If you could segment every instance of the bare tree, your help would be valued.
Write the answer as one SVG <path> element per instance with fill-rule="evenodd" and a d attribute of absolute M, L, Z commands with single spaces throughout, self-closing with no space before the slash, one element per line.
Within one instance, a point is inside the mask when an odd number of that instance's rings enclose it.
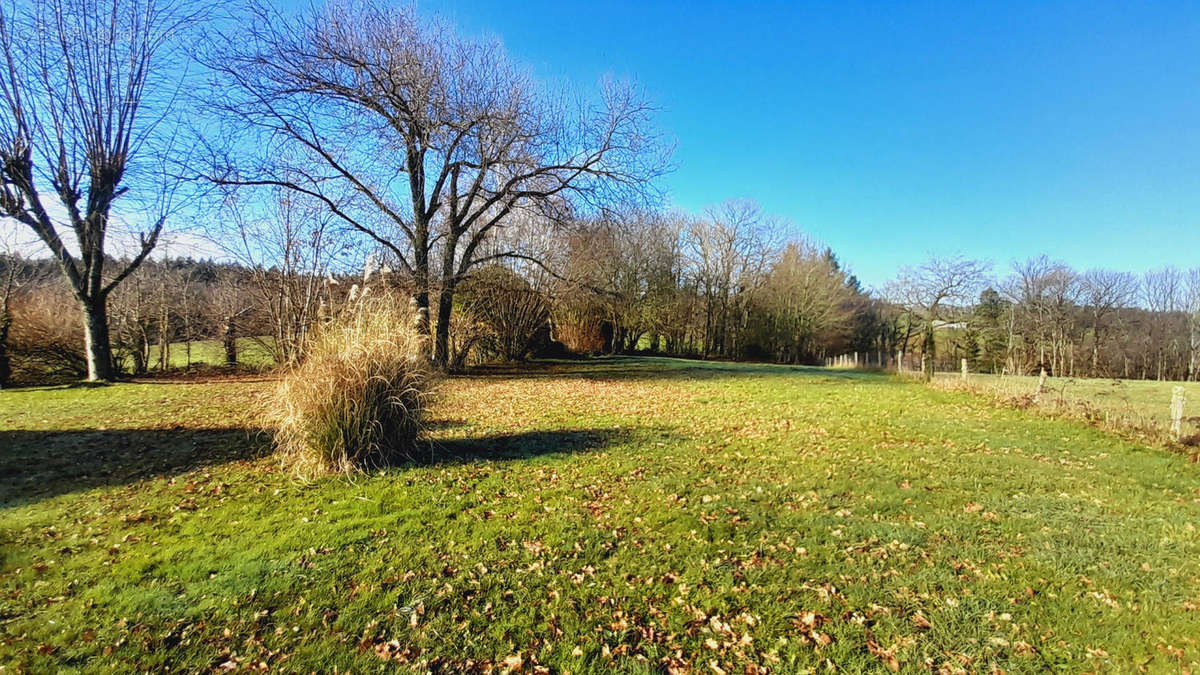
<path fill-rule="evenodd" d="M 1200 380 L 1200 268 L 1190 268 L 1187 273 L 1186 307 L 1188 315 L 1189 354 L 1187 378 L 1194 381 Z"/>
<path fill-rule="evenodd" d="M 221 165 L 211 178 L 225 184 L 281 186 L 322 201 L 339 220 L 391 253 L 412 282 L 418 311 L 436 310 L 434 359 L 445 366 L 449 355 L 449 334 L 455 288 L 473 267 L 502 258 L 524 256 L 518 249 L 484 254 L 490 237 L 517 211 L 555 212 L 564 209 L 568 198 L 594 202 L 613 188 L 640 189 L 662 168 L 657 145 L 647 126 L 652 109 L 628 87 L 611 84 L 604 88 L 599 106 L 572 105 L 567 97 L 550 95 L 510 62 L 499 44 L 463 40 L 442 24 L 423 22 L 412 8 L 396 8 L 365 0 L 335 0 L 317 9 L 285 17 L 265 6 L 257 6 L 241 32 L 218 39 L 209 65 L 233 83 L 215 99 L 215 106 L 267 151 L 255 161 Z"/>
<path fill-rule="evenodd" d="M 269 339 L 260 340 L 279 364 L 292 363 L 300 357 L 311 329 L 329 307 L 334 295 L 342 298 L 349 289 L 339 291 L 334 272 L 345 267 L 352 248 L 332 225 L 333 219 L 323 205 L 312 198 L 281 188 L 274 188 L 262 194 L 237 193 L 229 195 L 224 210 L 227 220 L 219 239 L 228 255 L 246 268 L 246 282 L 224 290 L 221 303 L 226 337 L 236 332 L 236 320 L 247 313 L 247 304 L 253 304 L 265 318 L 270 330 Z M 238 291 L 244 296 L 228 295 Z M 227 345 L 227 362 L 231 354 Z"/>
<path fill-rule="evenodd" d="M 951 316 L 952 310 L 966 308 L 977 298 L 986 278 L 991 263 L 960 257 L 945 257 L 932 256 L 919 266 L 902 268 L 897 279 L 889 284 L 887 294 L 921 323 L 923 328 L 922 353 L 924 374 L 927 380 L 932 377 L 936 354 L 935 331 L 939 324 Z"/>
<path fill-rule="evenodd" d="M 1107 318 L 1135 302 L 1139 287 L 1138 279 L 1131 273 L 1096 268 L 1089 270 L 1081 277 L 1081 291 L 1082 301 L 1087 309 L 1091 320 L 1092 346 L 1090 359 L 1089 376 L 1094 377 L 1098 376 L 1100 349 L 1108 329 Z"/>
<path fill-rule="evenodd" d="M 788 244 L 771 267 L 760 298 L 755 299 L 754 304 L 765 316 L 758 320 L 765 322 L 766 337 L 774 359 L 783 362 L 795 362 L 816 356 L 821 343 L 829 344 L 835 339 L 845 339 L 852 327 L 852 291 L 846 282 L 846 276 L 816 247 L 804 240 L 796 240 Z"/>
<path fill-rule="evenodd" d="M 207 290 L 208 295 L 206 306 L 208 312 L 207 321 L 221 339 L 224 355 L 224 361 L 227 366 L 235 366 L 239 364 L 239 338 L 244 336 L 244 327 L 255 308 L 253 287 L 251 281 L 252 275 L 244 273 L 242 268 L 230 267 L 220 271 L 216 279 Z"/>
<path fill-rule="evenodd" d="M 139 195 L 132 190 L 141 181 L 155 183 L 147 177 L 171 153 L 170 124 L 163 124 L 174 109 L 174 95 L 183 76 L 185 55 L 177 47 L 185 30 L 199 18 L 199 10 L 184 0 L 40 0 L 8 11 L 0 6 L 0 98 L 0 212 L 30 228 L 52 253 L 83 311 L 89 380 L 110 380 L 115 374 L 108 327 L 107 300 L 112 290 L 144 261 L 156 244 L 166 221 L 172 189 L 159 181 Z M 110 272 L 106 271 L 115 204 L 136 204 L 141 196 L 146 224 L 129 259 Z M 60 235 L 60 229 L 72 233 L 74 241 L 68 245 Z M 135 217 L 132 209 L 120 212 L 125 221 Z"/>
<path fill-rule="evenodd" d="M 144 375 L 150 366 L 150 341 L 163 307 L 169 306 L 160 298 L 161 284 L 156 289 L 153 277 L 161 277 L 161 270 L 152 267 L 152 261 L 129 276 L 109 300 L 108 312 L 115 360 L 120 361 L 124 355 L 130 359 L 132 375 Z M 160 301 L 155 307 L 156 300 Z"/>
<path fill-rule="evenodd" d="M 1072 335 L 1074 328 L 1073 311 L 1079 299 L 1080 287 L 1078 276 L 1069 266 L 1043 255 L 1023 261 L 1014 262 L 1012 266 L 1013 273 L 1002 286 L 1004 293 L 1019 312 L 1024 335 L 1032 336 L 1036 353 L 1030 357 L 1036 366 L 1054 373 L 1067 370 L 1071 354 Z"/>
<path fill-rule="evenodd" d="M 10 334 L 13 322 L 12 301 L 15 295 L 29 280 L 31 270 L 26 260 L 19 255 L 12 244 L 6 240 L 0 246 L 0 389 L 8 386 L 12 373 L 12 356 L 10 344 Z"/>
<path fill-rule="evenodd" d="M 633 208 L 617 217 L 589 223 L 576 229 L 568 245 L 568 258 L 564 263 L 559 291 L 563 299 L 590 313 L 595 322 L 610 329 L 607 348 L 614 353 L 624 353 L 636 349 L 643 338 L 649 338 L 652 349 L 670 328 L 667 324 L 682 272 L 681 222 L 655 211 Z M 560 302 L 559 313 L 567 307 Z"/>
<path fill-rule="evenodd" d="M 1142 286 L 1143 296 L 1147 308 L 1153 313 L 1150 323 L 1149 340 L 1154 359 L 1155 379 L 1162 380 L 1168 375 L 1168 353 L 1179 347 L 1172 326 L 1178 312 L 1183 309 L 1185 286 L 1184 275 L 1176 268 L 1168 266 L 1144 273 Z"/>
<path fill-rule="evenodd" d="M 687 234 L 686 243 L 691 277 L 695 279 L 702 301 L 704 320 L 702 356 L 707 357 L 715 353 L 737 355 L 734 333 L 737 324 L 730 319 L 742 317 L 746 293 L 760 286 L 769 263 L 777 251 L 776 238 L 777 223 L 763 213 L 758 204 L 750 200 L 731 200 L 706 210 L 705 217 L 693 221 Z"/>

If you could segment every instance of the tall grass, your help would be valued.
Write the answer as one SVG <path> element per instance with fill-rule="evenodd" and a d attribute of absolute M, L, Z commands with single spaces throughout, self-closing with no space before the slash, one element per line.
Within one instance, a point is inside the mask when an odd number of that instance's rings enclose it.
<path fill-rule="evenodd" d="M 405 305 L 390 298 L 365 296 L 352 303 L 340 316 L 315 331 L 299 363 L 286 372 L 274 396 L 272 409 L 277 418 L 275 444 L 284 464 L 302 475 L 337 472 L 346 473 L 420 459 L 418 439 L 434 381 L 432 369 L 424 355 L 424 338 L 415 329 Z"/>

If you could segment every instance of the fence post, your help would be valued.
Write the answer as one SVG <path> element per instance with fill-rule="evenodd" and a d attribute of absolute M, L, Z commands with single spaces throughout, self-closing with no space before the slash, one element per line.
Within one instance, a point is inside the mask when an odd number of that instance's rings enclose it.
<path fill-rule="evenodd" d="M 1044 392 L 1047 375 L 1047 370 L 1043 367 L 1040 372 L 1037 388 L 1034 397 L 1034 403 L 1038 403 L 1043 392 Z"/>
<path fill-rule="evenodd" d="M 963 382 L 966 382 L 968 378 L 968 362 L 966 358 L 961 358 L 961 378 Z"/>
<path fill-rule="evenodd" d="M 1183 386 L 1174 386 L 1171 401 L 1171 432 L 1175 441 L 1178 442 L 1182 440 L 1182 423 L 1185 404 L 1185 391 Z"/>

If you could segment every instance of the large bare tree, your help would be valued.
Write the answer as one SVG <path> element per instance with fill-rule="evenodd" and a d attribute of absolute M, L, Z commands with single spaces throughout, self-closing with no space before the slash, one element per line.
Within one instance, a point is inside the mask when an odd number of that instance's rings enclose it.
<path fill-rule="evenodd" d="M 902 268 L 898 277 L 888 285 L 886 293 L 892 300 L 920 322 L 923 328 L 922 350 L 924 375 L 927 380 L 932 377 L 936 352 L 935 331 L 939 323 L 952 317 L 955 310 L 960 310 L 970 305 L 977 298 L 986 278 L 990 265 L 986 262 L 957 256 L 949 257 L 932 256 L 921 264 Z"/>
<path fill-rule="evenodd" d="M 367 0 L 335 0 L 313 9 L 285 15 L 266 5 L 256 6 L 240 30 L 214 38 L 209 65 L 233 86 L 221 87 L 213 103 L 231 122 L 235 148 L 260 148 L 264 152 L 235 162 L 219 158 L 211 178 L 224 184 L 281 186 L 320 200 L 346 225 L 391 253 L 412 282 L 414 300 L 426 317 L 434 310 L 434 359 L 445 366 L 449 355 L 449 329 L 456 286 L 472 268 L 497 259 L 524 255 L 520 250 L 494 251 L 486 243 L 518 211 L 558 212 L 570 201 L 594 201 L 613 189 L 640 190 L 663 166 L 658 144 L 648 127 L 652 110 L 630 87 L 608 83 L 598 102 L 588 105 L 547 90 L 511 63 L 498 43 L 465 40 L 440 23 L 423 20 L 412 7 L 395 7 Z"/>
<path fill-rule="evenodd" d="M 54 256 L 83 311 L 89 380 L 107 380 L 115 376 L 106 305 L 110 292 L 140 265 L 155 247 L 166 221 L 172 188 L 145 178 L 162 167 L 172 144 L 164 135 L 184 72 L 180 42 L 202 10 L 186 0 L 38 0 L 16 5 L 0 5 L 0 209 L 0 213 L 30 228 Z M 138 219 L 146 221 L 128 258 L 109 270 L 111 241 L 117 203 L 136 208 L 120 209 L 120 220 L 132 226 Z M 155 182 L 148 189 L 139 190 L 141 182 Z"/>

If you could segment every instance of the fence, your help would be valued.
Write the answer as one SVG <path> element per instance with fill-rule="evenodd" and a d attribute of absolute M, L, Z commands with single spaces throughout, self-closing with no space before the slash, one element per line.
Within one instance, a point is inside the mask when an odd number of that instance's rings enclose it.
<path fill-rule="evenodd" d="M 1188 400 L 1200 400 L 1200 386 L 1195 383 L 1177 383 L 1142 380 L 1126 380 L 1050 377 L 1046 374 L 1022 375 L 970 373 L 965 359 L 960 359 L 955 368 L 948 368 L 946 360 L 939 360 L 932 384 L 940 388 L 965 389 L 1049 411 L 1072 414 L 1117 430 L 1130 431 L 1175 443 L 1200 444 L 1200 416 L 1187 417 Z M 920 355 L 890 355 L 880 352 L 851 352 L 825 359 L 825 366 L 833 368 L 884 369 L 915 377 L 922 375 Z"/>
<path fill-rule="evenodd" d="M 894 369 L 897 362 L 893 356 L 880 351 L 876 352 L 854 352 L 828 357 L 824 361 L 825 367 L 838 368 Z"/>

